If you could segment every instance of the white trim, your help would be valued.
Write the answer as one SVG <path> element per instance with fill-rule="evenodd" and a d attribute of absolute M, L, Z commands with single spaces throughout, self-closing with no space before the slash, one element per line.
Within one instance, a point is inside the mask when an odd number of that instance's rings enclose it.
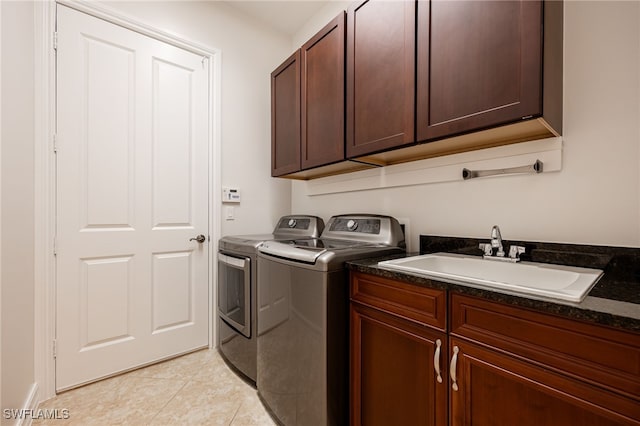
<path fill-rule="evenodd" d="M 543 162 L 543 173 L 560 171 L 562 167 L 562 137 L 555 137 L 546 139 L 503 146 L 433 158 L 372 169 L 340 175 L 316 179 L 303 182 L 302 187 L 305 194 L 311 196 L 358 191 L 447 182 L 462 181 L 462 169 L 467 168 L 473 170 L 496 169 L 523 166 L 532 164 L 538 159 Z"/>
<path fill-rule="evenodd" d="M 52 137 L 55 132 L 55 54 L 53 48 L 53 35 L 55 28 L 55 1 L 34 2 L 34 15 L 35 23 L 34 46 L 35 140 L 34 153 L 35 173 L 34 224 L 35 245 L 34 260 L 35 303 L 34 358 L 34 377 L 39 386 L 38 402 L 55 396 L 55 364 L 52 345 L 55 334 L 55 260 L 53 254 L 53 244 L 55 233 L 55 157 L 52 152 Z"/>
<path fill-rule="evenodd" d="M 209 251 L 209 282 L 210 298 L 209 332 L 210 338 L 208 347 L 212 348 L 217 345 L 217 271 L 217 263 L 218 241 L 221 234 L 221 211 L 219 207 L 222 201 L 221 166 L 221 145 L 222 135 L 221 126 L 222 96 L 221 92 L 222 70 L 221 52 L 217 51 L 210 64 L 209 71 L 211 76 L 210 81 L 210 91 L 209 102 L 211 117 L 210 137 L 212 141 L 209 161 L 210 183 L 209 208 L 209 228 L 210 232 Z"/>
<path fill-rule="evenodd" d="M 108 7 L 84 0 L 57 0 L 57 3 L 123 27 L 158 40 L 191 52 L 199 55 L 208 56 L 215 56 L 220 54 L 220 50 L 202 45 L 173 34 L 148 25 Z"/>
<path fill-rule="evenodd" d="M 29 414 L 36 412 L 38 404 L 37 396 L 38 394 L 38 384 L 36 381 L 32 386 L 20 412 L 24 414 L 23 416 L 19 417 L 16 423 L 16 426 L 21 426 L 26 424 L 27 426 L 32 424 L 33 416 Z"/>
<path fill-rule="evenodd" d="M 1 165 L 2 155 L 1 156 L 2 148 L 2 114 L 1 101 L 2 97 L 1 93 L 2 81 L 2 10 L 2 5 L 0 2 L 0 248 L 2 243 L 1 232 L 2 225 L 1 214 L 1 207 L 2 203 L 1 190 L 1 173 L 2 169 Z M 2 290 L 2 276 L 1 272 L 2 268 L 2 255 L 0 249 L 0 324 L 2 323 L 2 296 L 1 298 Z M 2 376 L 2 331 L 2 327 L 0 325 L 0 379 Z M 5 407 L 2 403 L 2 381 L 0 380 L 0 408 Z"/>
<path fill-rule="evenodd" d="M 35 223 L 36 261 L 35 268 L 36 284 L 35 295 L 36 323 L 35 370 L 37 383 L 41 383 L 41 394 L 37 396 L 40 402 L 55 396 L 55 366 L 52 343 L 55 336 L 55 261 L 53 254 L 53 244 L 55 233 L 55 158 L 51 143 L 55 128 L 55 56 L 52 47 L 55 28 L 55 0 L 36 2 L 36 120 Z M 198 44 L 152 27 L 102 6 L 83 1 L 59 0 L 58 3 L 180 48 L 209 58 L 209 102 L 210 120 L 209 141 L 210 153 L 209 234 L 214 244 L 210 244 L 209 275 L 210 313 L 215 312 L 215 279 L 218 265 L 214 262 L 220 228 L 219 205 L 221 201 L 220 153 L 221 135 L 221 50 Z M 216 336 L 211 313 L 210 318 L 209 346 L 214 346 Z"/>

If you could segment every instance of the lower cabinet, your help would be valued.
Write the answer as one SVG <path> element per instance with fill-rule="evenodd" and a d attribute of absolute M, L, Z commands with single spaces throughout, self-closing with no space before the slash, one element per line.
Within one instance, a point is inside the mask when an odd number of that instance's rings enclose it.
<path fill-rule="evenodd" d="M 447 339 L 444 329 L 440 330 L 436 324 L 444 324 L 445 292 L 416 287 L 369 275 L 355 274 L 351 281 L 351 408 L 351 425 L 436 425 L 443 426 L 447 424 Z"/>
<path fill-rule="evenodd" d="M 351 413 L 351 425 L 447 425 L 446 367 L 446 335 L 371 308 L 354 303 L 351 308 L 352 340 L 352 351 L 351 404 L 354 408 Z"/>
<path fill-rule="evenodd" d="M 500 425 L 640 425 L 640 334 L 554 316 L 507 304 L 494 302 L 451 292 L 449 296 L 449 339 L 451 359 L 451 383 L 450 393 L 451 423 L 455 425 L 481 424 Z"/>
<path fill-rule="evenodd" d="M 451 338 L 450 345 L 452 356 L 452 387 L 450 391 L 451 407 L 451 425 L 498 425 L 539 426 L 543 425 L 564 426 L 578 425 L 583 426 L 638 425 L 638 416 L 634 420 L 615 410 L 626 411 L 640 409 L 629 400 L 624 408 L 624 398 L 581 381 L 556 373 L 552 369 L 462 340 Z"/>
<path fill-rule="evenodd" d="M 542 313 L 512 305 L 361 273 L 352 272 L 350 285 L 351 305 L 351 425 L 438 425 L 571 426 L 640 425 L 640 334 Z"/>

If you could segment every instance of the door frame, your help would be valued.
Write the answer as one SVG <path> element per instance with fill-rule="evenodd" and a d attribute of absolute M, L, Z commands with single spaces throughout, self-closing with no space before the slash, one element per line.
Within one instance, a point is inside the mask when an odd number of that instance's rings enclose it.
<path fill-rule="evenodd" d="M 2 99 L 1 93 L 2 91 L 1 87 L 2 63 L 2 30 L 1 32 L 2 24 L 2 5 L 0 5 L 0 99 Z M 0 248 L 2 240 L 1 235 L 1 227 L 2 222 L 1 217 L 2 217 L 1 212 L 2 201 L 1 192 L 1 172 L 2 170 L 1 163 L 2 154 L 1 156 L 2 148 L 2 135 L 0 130 Z M 2 377 L 2 327 L 0 327 L 0 377 Z M 1 248 L 0 250 L 0 295 L 2 292 L 2 276 L 1 272 L 2 268 L 2 263 Z M 0 129 L 2 129 L 2 112 L 1 101 L 0 104 Z M 2 387 L 0 383 L 0 405 L 4 406 L 2 403 Z M 2 304 L 0 300 L 0 318 L 2 318 Z"/>
<path fill-rule="evenodd" d="M 202 56 L 209 60 L 209 120 L 208 143 L 209 149 L 208 174 L 209 242 L 208 277 L 209 305 L 208 309 L 209 347 L 215 346 L 216 338 L 215 316 L 211 314 L 216 306 L 215 278 L 218 274 L 215 259 L 221 227 L 219 206 L 221 199 L 221 50 L 193 42 L 176 36 L 103 6 L 79 0 L 46 0 L 41 2 L 35 2 L 35 32 L 34 36 L 35 66 L 35 256 L 35 359 L 34 374 L 38 389 L 37 401 L 43 401 L 56 395 L 55 386 L 56 289 L 55 235 L 56 231 L 56 163 L 55 152 L 56 114 L 56 58 L 54 49 L 56 25 L 56 4 L 63 5 Z"/>

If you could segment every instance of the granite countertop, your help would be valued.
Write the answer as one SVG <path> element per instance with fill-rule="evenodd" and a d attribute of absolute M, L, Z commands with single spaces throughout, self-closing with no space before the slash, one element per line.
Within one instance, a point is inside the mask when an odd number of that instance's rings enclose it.
<path fill-rule="evenodd" d="M 640 249 L 628 248 L 514 241 L 504 241 L 505 247 L 515 244 L 524 246 L 528 249 L 521 260 L 602 269 L 605 274 L 581 303 L 537 300 L 526 296 L 517 296 L 495 291 L 442 282 L 401 272 L 383 270 L 376 265 L 379 261 L 402 257 L 439 252 L 445 252 L 472 255 L 482 255 L 477 244 L 487 241 L 470 238 L 430 236 L 422 235 L 420 239 L 420 252 L 354 261 L 347 263 L 350 270 L 362 272 L 433 288 L 447 290 L 547 313 L 640 333 Z"/>

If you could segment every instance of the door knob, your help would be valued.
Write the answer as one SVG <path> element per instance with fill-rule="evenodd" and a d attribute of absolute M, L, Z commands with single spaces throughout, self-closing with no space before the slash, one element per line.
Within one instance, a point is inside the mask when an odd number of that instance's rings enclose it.
<path fill-rule="evenodd" d="M 206 238 L 203 234 L 200 234 L 193 238 L 190 238 L 189 242 L 190 241 L 198 241 L 196 242 L 201 243 L 205 242 Z"/>

